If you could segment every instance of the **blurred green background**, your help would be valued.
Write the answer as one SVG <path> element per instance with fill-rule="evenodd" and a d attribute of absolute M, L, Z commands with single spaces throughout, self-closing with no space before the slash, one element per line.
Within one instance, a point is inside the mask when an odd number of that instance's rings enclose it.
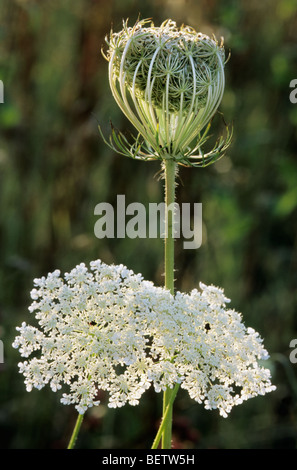
<path fill-rule="evenodd" d="M 4 363 L 0 365 L 0 447 L 4 449 L 31 448 L 57 449 L 66 447 L 76 416 L 75 409 L 59 404 L 59 395 L 47 389 L 27 393 L 17 367 L 21 356 L 10 346 L 16 334 L 15 328 L 23 321 L 32 322 L 28 309 L 33 279 L 57 268 L 67 272 L 78 263 L 100 258 L 105 262 L 123 263 L 161 286 L 163 282 L 163 240 L 97 239 L 94 234 L 94 208 L 100 201 L 115 204 L 117 193 L 126 195 L 126 204 L 137 201 L 145 204 L 163 201 L 163 183 L 159 179 L 159 162 L 135 162 L 115 154 L 103 143 L 97 128 L 98 122 L 107 136 L 110 132 L 110 120 L 125 133 L 132 130 L 112 98 L 108 83 L 107 64 L 100 53 L 110 28 L 121 29 L 122 19 L 130 18 L 131 26 L 140 14 L 140 18 L 152 17 L 156 25 L 170 17 L 179 25 L 185 23 L 205 33 L 224 37 L 226 49 L 231 51 L 231 58 L 226 68 L 226 91 L 220 108 L 227 122 L 234 124 L 234 140 L 224 159 L 205 169 L 180 169 L 177 202 L 203 203 L 203 244 L 198 250 L 183 250 L 181 239 L 176 242 L 176 288 L 186 291 L 198 286 L 199 281 L 223 286 L 235 309 L 242 312 L 245 323 L 259 331 L 271 356 L 269 364 L 277 391 L 266 396 L 255 398 L 234 409 L 227 420 L 193 402 L 181 391 L 177 397 L 174 415 L 174 447 L 187 448 L 296 448 L 297 430 L 297 365 L 289 362 L 290 340 L 297 337 L 297 105 L 289 102 L 290 81 L 297 77 L 297 0 L 225 0 L 107 0 L 1 0 L 0 17 L 0 79 L 4 82 L 5 101 L 0 107 L 0 336 L 4 346 Z M 106 396 L 102 395 L 102 405 L 89 411 L 85 418 L 78 442 L 79 448 L 150 448 L 161 413 L 161 397 L 150 390 L 144 396 L 139 406 L 110 410 L 106 407 Z M 214 120 L 213 135 L 222 130 L 220 116 Z"/>

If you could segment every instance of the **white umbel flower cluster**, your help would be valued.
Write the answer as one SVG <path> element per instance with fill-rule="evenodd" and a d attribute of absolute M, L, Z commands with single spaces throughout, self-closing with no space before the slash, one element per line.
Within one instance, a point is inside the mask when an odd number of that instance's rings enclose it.
<path fill-rule="evenodd" d="M 158 287 L 122 265 L 107 265 L 99 260 L 90 263 L 90 270 L 82 263 L 62 277 L 58 270 L 34 281 L 35 287 L 31 292 L 33 302 L 29 308 L 38 322 L 38 326 L 31 326 L 24 323 L 17 329 L 19 333 L 12 344 L 26 360 L 18 365 L 24 377 L 27 391 L 43 388 L 47 383 L 54 392 L 63 388 L 61 403 L 74 405 L 82 415 L 88 408 L 99 404 L 98 389 L 108 392 L 110 407 L 119 407 L 126 404 L 137 405 L 143 393 L 152 385 L 157 393 L 179 382 L 192 398 L 209 409 L 218 409 L 221 415 L 226 417 L 233 407 L 252 397 L 265 394 L 275 389 L 270 380 L 270 371 L 259 364 L 259 360 L 267 359 L 268 355 L 257 332 L 244 326 L 240 314 L 226 306 L 229 301 L 221 288 L 200 284 L 200 290 L 194 290 L 188 294 L 178 292 L 173 297 L 167 289 Z"/>

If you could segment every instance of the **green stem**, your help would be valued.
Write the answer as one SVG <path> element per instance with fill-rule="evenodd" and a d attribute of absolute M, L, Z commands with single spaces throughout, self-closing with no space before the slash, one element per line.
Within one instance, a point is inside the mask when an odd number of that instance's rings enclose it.
<path fill-rule="evenodd" d="M 165 287 L 170 290 L 171 294 L 174 295 L 174 222 L 173 205 L 175 202 L 175 179 L 176 165 L 173 160 L 170 159 L 165 161 L 165 200 L 166 208 L 171 207 L 173 210 L 166 210 L 166 223 L 167 231 L 165 239 Z"/>
<path fill-rule="evenodd" d="M 170 410 L 172 406 L 178 390 L 179 388 L 179 384 L 176 384 L 174 388 L 170 397 L 170 402 L 168 403 L 164 414 L 163 413 L 161 424 L 159 428 L 156 436 L 152 445 L 151 449 L 157 449 L 163 433 L 168 417 Z"/>
<path fill-rule="evenodd" d="M 73 449 L 75 445 L 78 434 L 80 430 L 81 425 L 83 420 L 84 415 L 83 414 L 79 414 L 77 418 L 75 426 L 71 437 L 68 445 L 67 449 Z"/>
<path fill-rule="evenodd" d="M 175 191 L 175 180 L 176 164 L 173 159 L 165 160 L 165 202 L 166 226 L 167 232 L 165 238 L 165 286 L 174 296 L 174 215 Z M 163 427 L 162 438 L 162 449 L 171 449 L 172 431 L 172 414 L 173 400 L 172 398 L 173 390 L 168 387 L 163 394 L 163 418 L 162 423 Z M 171 206 L 172 210 L 168 210 Z M 164 417 L 166 413 L 166 419 Z"/>

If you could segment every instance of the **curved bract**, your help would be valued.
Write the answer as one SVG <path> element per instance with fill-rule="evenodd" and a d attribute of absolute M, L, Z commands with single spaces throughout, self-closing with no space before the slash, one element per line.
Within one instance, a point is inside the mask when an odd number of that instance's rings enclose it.
<path fill-rule="evenodd" d="M 123 136 L 113 131 L 110 144 L 116 144 L 121 153 L 138 158 L 156 158 L 163 159 L 172 158 L 181 164 L 205 164 L 220 155 L 228 145 L 231 137 L 228 130 L 227 140 L 220 139 L 209 154 L 203 155 L 200 148 L 205 141 L 211 120 L 218 108 L 223 96 L 225 84 L 224 70 L 225 54 L 223 43 L 197 32 L 192 28 L 184 26 L 178 29 L 175 22 L 167 20 L 160 27 L 156 27 L 148 20 L 143 20 L 130 27 L 125 22 L 122 30 L 117 33 L 111 32 L 107 40 L 108 50 L 105 56 L 109 63 L 109 81 L 112 93 L 119 107 L 137 130 L 140 135 L 131 147 Z M 141 143 L 140 136 L 145 140 Z"/>

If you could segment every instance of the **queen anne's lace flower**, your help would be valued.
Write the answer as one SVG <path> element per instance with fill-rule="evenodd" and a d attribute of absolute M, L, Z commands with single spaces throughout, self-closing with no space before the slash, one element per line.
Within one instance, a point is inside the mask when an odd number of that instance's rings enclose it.
<path fill-rule="evenodd" d="M 132 28 L 125 21 L 120 32 L 111 32 L 106 40 L 108 47 L 105 57 L 109 63 L 109 81 L 114 100 L 139 133 L 134 145 L 129 145 L 124 135 L 113 131 L 110 142 L 112 148 L 120 153 L 134 158 L 147 159 L 172 159 L 179 164 L 190 166 L 204 166 L 215 161 L 224 154 L 230 143 L 231 135 L 228 130 L 226 140 L 220 138 L 212 150 L 206 154 L 200 149 L 205 142 L 210 123 L 222 100 L 225 84 L 224 67 L 226 61 L 223 40 L 219 43 L 216 39 L 197 32 L 189 26 L 178 28 L 175 22 L 169 19 L 157 27 L 149 20 L 138 21 Z M 202 131 L 208 125 L 207 130 Z"/>
<path fill-rule="evenodd" d="M 179 382 L 193 399 L 204 404 L 206 409 L 218 409 L 221 415 L 226 417 L 233 407 L 256 395 L 262 395 L 275 389 L 270 380 L 270 371 L 259 364 L 259 360 L 267 359 L 268 355 L 257 332 L 243 325 L 241 315 L 226 306 L 229 301 L 221 288 L 203 285 L 188 294 L 179 292 L 173 297 L 168 290 L 155 286 L 124 266 L 108 266 L 99 260 L 90 263 L 90 272 L 83 263 L 62 278 L 58 270 L 34 281 L 35 287 L 31 293 L 33 302 L 29 308 L 38 322 L 38 326 L 27 325 L 24 321 L 17 329 L 19 333 L 12 344 L 26 360 L 19 364 L 19 370 L 24 376 L 27 391 L 43 388 L 47 383 L 54 392 L 62 389 L 62 404 L 73 404 L 82 415 L 89 407 L 99 404 L 98 389 L 108 392 L 110 407 L 119 407 L 126 404 L 137 405 L 142 395 L 152 384 L 158 393 Z"/>

